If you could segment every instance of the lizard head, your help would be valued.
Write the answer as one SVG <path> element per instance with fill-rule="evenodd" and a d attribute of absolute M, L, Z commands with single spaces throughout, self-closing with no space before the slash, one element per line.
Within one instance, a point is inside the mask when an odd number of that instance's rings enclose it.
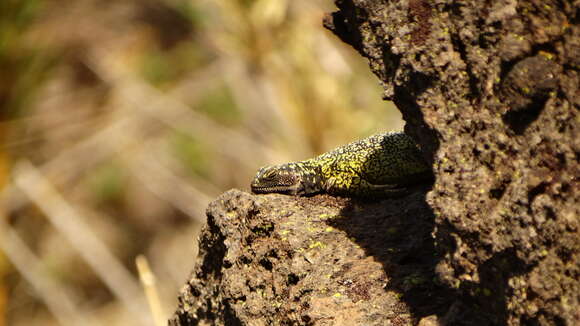
<path fill-rule="evenodd" d="M 311 173 L 304 167 L 299 164 L 293 163 L 262 167 L 255 176 L 251 184 L 251 188 L 254 193 L 280 193 L 292 195 L 302 195 L 312 193 L 310 178 L 308 177 Z"/>

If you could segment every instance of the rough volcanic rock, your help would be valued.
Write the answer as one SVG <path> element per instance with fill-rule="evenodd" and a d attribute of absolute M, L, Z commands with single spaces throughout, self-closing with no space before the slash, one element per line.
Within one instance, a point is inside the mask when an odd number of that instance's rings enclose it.
<path fill-rule="evenodd" d="M 323 196 L 300 198 L 277 195 L 254 196 L 238 191 L 228 192 L 213 203 L 208 210 L 208 225 L 201 239 L 201 259 L 184 291 L 171 325 L 397 325 L 418 323 L 422 325 L 490 324 L 497 325 L 580 325 L 580 199 L 578 194 L 580 170 L 580 1 L 558 0 L 501 1 L 402 0 L 336 0 L 339 10 L 325 17 L 325 26 L 367 58 L 372 70 L 383 83 L 385 98 L 394 100 L 407 123 L 406 131 L 421 144 L 427 159 L 433 163 L 435 181 L 431 191 L 419 190 L 406 197 L 369 203 Z"/>
<path fill-rule="evenodd" d="M 181 293 L 179 307 L 169 325 L 407 325 L 443 321 L 453 321 L 463 325 L 489 324 L 489 319 L 475 311 L 463 309 L 464 302 L 449 288 L 439 283 L 435 274 L 435 267 L 439 259 L 435 253 L 432 235 L 434 217 L 425 201 L 426 189 L 419 189 L 407 197 L 376 202 L 364 202 L 321 195 L 313 197 L 296 197 L 281 195 L 253 195 L 237 190 L 227 192 L 211 203 L 207 211 L 208 223 L 200 238 L 200 256 L 191 278 Z M 451 305 L 455 308 L 445 316 Z"/>
<path fill-rule="evenodd" d="M 443 258 L 437 267 L 438 276 L 448 285 L 469 296 L 499 324 L 579 325 L 580 321 L 580 203 L 579 195 L 580 121 L 580 1 L 539 0 L 521 1 L 449 1 L 405 0 L 395 1 L 337 0 L 338 11 L 325 18 L 325 26 L 367 58 L 371 68 L 383 83 L 385 98 L 394 100 L 407 122 L 406 131 L 415 137 L 425 150 L 426 157 L 432 162 L 436 180 L 427 200 L 435 215 L 436 246 Z"/>

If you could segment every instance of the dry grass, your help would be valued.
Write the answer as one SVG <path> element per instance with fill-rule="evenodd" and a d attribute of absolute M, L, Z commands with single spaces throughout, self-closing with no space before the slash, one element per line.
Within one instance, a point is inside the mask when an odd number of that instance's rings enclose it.
<path fill-rule="evenodd" d="M 176 296 L 194 262 L 196 237 L 204 221 L 205 206 L 220 193 L 234 187 L 245 188 L 260 165 L 301 159 L 380 130 L 401 128 L 399 115 L 391 105 L 380 100 L 381 89 L 361 58 L 321 27 L 323 12 L 333 10 L 328 2 L 305 0 L 215 0 L 80 1 L 5 0 L 0 6 L 0 171 L 0 325 L 111 324 L 159 325 L 176 307 Z"/>

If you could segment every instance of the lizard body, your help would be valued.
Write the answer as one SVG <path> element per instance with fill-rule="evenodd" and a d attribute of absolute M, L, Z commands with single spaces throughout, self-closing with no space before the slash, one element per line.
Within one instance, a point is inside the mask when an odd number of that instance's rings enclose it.
<path fill-rule="evenodd" d="M 417 144 L 408 136 L 401 132 L 391 132 L 378 134 L 340 147 L 311 159 L 302 161 L 262 167 L 258 172 L 251 184 L 252 192 L 257 193 L 281 193 L 293 195 L 308 195 L 325 192 L 329 194 L 356 197 L 393 196 L 404 194 L 408 186 L 432 177 L 430 168 L 423 158 Z"/>

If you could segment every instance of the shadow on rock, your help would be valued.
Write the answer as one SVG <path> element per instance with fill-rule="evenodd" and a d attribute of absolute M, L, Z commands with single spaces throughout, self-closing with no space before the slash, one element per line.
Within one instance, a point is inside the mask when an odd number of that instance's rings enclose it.
<path fill-rule="evenodd" d="M 475 305 L 468 298 L 460 297 L 456 290 L 441 283 L 436 272 L 436 267 L 440 259 L 432 234 L 434 230 L 434 215 L 425 199 L 428 189 L 423 187 L 406 197 L 390 199 L 374 202 L 362 201 L 351 199 L 341 213 L 342 218 L 329 221 L 328 224 L 343 231 L 370 256 L 381 263 L 388 278 L 385 282 L 385 291 L 394 291 L 406 305 L 416 321 L 428 316 L 436 315 L 441 324 L 454 325 L 493 325 L 490 319 L 477 312 Z"/>

